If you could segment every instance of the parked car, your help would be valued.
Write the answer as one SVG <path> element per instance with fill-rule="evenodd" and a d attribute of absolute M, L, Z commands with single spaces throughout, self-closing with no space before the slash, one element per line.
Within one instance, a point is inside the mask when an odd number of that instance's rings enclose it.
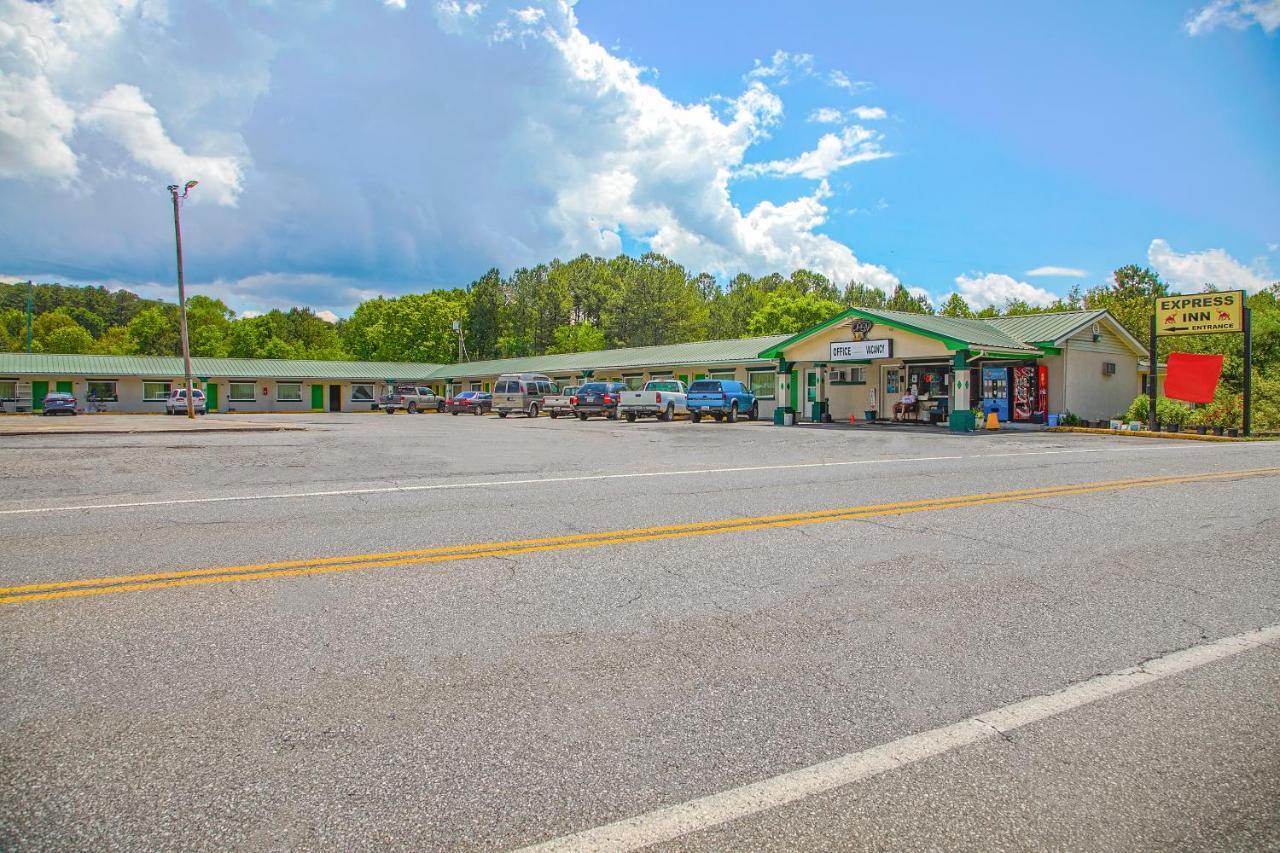
<path fill-rule="evenodd" d="M 429 387 L 412 385 L 396 385 L 393 390 L 383 395 L 379 401 L 380 407 L 388 414 L 392 414 L 398 409 L 402 409 L 411 414 L 434 410 L 442 413 L 445 409 L 445 401 L 441 398 Z"/>
<path fill-rule="evenodd" d="M 563 415 L 572 416 L 573 412 L 572 398 L 579 389 L 575 386 L 568 386 L 562 389 L 560 393 L 546 396 L 543 401 L 543 408 L 553 419 Z"/>
<path fill-rule="evenodd" d="M 165 403 L 165 410 L 168 415 L 186 414 L 187 410 L 186 387 L 172 389 Z M 200 389 L 193 389 L 192 400 L 193 409 L 196 414 L 206 414 L 206 401 L 205 392 Z"/>
<path fill-rule="evenodd" d="M 501 419 L 513 412 L 520 412 L 535 419 L 543 408 L 545 396 L 557 394 L 558 388 L 554 382 L 544 374 L 535 373 L 501 374 L 495 384 L 493 394 L 493 407 Z"/>
<path fill-rule="evenodd" d="M 603 382 L 589 382 L 581 385 L 571 400 L 575 414 L 584 421 L 593 415 L 602 415 L 609 419 L 615 419 L 618 414 L 618 406 L 622 393 L 627 390 L 627 386 L 620 382 Z"/>
<path fill-rule="evenodd" d="M 445 405 L 446 411 L 455 416 L 462 412 L 469 412 L 475 415 L 491 412 L 492 408 L 492 395 L 486 392 L 472 391 L 463 391 L 446 400 Z"/>
<path fill-rule="evenodd" d="M 663 421 L 671 421 L 676 414 L 687 413 L 686 400 L 686 388 L 683 382 L 674 379 L 650 380 L 640 391 L 623 391 L 618 408 L 619 413 L 625 416 L 628 422 L 634 422 L 638 417 L 654 416 Z"/>
<path fill-rule="evenodd" d="M 49 392 L 44 398 L 43 405 L 43 415 L 48 416 L 56 414 L 65 414 L 76 415 L 76 401 L 73 395 L 68 392 Z"/>
<path fill-rule="evenodd" d="M 712 415 L 717 422 L 726 419 L 730 422 L 735 422 L 740 416 L 744 416 L 749 420 L 754 420 L 758 415 L 758 404 L 753 394 L 743 383 L 731 380 L 696 380 L 689 387 L 686 403 L 692 422 L 698 423 L 704 415 Z"/>

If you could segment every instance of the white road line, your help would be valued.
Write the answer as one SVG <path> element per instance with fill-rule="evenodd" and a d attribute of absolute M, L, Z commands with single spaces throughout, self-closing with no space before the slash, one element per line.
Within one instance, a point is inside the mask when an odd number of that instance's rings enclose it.
<path fill-rule="evenodd" d="M 1177 651 L 1133 667 L 1094 677 L 1051 694 L 1034 697 L 952 724 L 753 783 L 653 811 L 525 848 L 518 853 L 573 851 L 630 851 L 677 838 L 819 794 L 1010 732 L 1021 727 L 1234 655 L 1263 645 L 1280 642 L 1280 624 Z"/>
<path fill-rule="evenodd" d="M 790 470 L 884 464 L 897 464 L 956 460 L 1009 458 L 1069 454 L 1095 453 L 1181 451 L 1219 449 L 1217 444 L 1182 447 L 1176 446 L 1068 449 L 986 454 L 871 459 L 659 471 L 500 480 L 376 487 L 335 490 L 154 500 L 112 503 L 18 508 L 0 510 L 0 515 L 22 515 L 80 511 L 141 508 L 146 507 L 297 499 L 476 488 L 486 488 L 623 479 L 692 476 L 711 474 Z"/>

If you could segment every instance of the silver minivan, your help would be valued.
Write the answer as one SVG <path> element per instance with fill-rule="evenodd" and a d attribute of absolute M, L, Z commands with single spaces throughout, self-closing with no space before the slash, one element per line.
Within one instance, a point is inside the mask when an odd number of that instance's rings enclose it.
<path fill-rule="evenodd" d="M 494 386 L 492 397 L 492 408 L 502 419 L 512 412 L 520 412 L 529 417 L 537 417 L 543 408 L 543 400 L 547 395 L 558 393 L 558 386 L 548 376 L 538 373 L 514 373 L 500 375 Z"/>

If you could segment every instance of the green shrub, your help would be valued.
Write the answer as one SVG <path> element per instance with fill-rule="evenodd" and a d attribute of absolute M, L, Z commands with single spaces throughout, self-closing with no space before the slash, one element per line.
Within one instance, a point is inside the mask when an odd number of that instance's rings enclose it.
<path fill-rule="evenodd" d="M 1192 408 L 1186 404 L 1161 396 L 1156 400 L 1156 417 L 1158 422 L 1165 424 L 1184 425 L 1189 422 L 1193 412 Z M 1144 394 L 1136 397 L 1122 418 L 1127 421 L 1141 421 L 1145 423 L 1148 419 L 1149 413 L 1149 397 Z"/>

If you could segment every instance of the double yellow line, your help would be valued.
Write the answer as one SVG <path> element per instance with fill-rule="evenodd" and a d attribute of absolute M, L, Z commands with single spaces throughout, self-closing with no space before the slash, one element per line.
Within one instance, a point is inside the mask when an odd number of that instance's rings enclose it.
<path fill-rule="evenodd" d="M 737 518 L 571 535 L 326 558 L 116 576 L 0 587 L 0 605 L 212 584 L 448 562 L 709 535 L 841 521 L 1146 487 L 1280 474 L 1280 466 L 1235 471 L 1115 480 L 830 509 L 808 512 Z"/>

